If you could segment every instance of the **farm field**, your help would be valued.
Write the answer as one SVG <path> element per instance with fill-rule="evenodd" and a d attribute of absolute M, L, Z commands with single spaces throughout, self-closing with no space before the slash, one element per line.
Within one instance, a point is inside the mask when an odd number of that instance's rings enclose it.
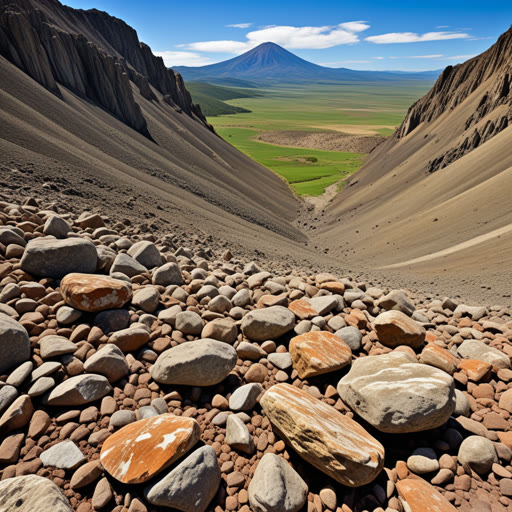
<path fill-rule="evenodd" d="M 432 85 L 432 81 L 409 81 L 396 83 L 357 83 L 353 82 L 290 86 L 276 86 L 257 89 L 258 96 L 224 100 L 229 105 L 249 110 L 251 112 L 207 117 L 209 121 L 223 138 L 253 159 L 285 178 L 298 195 L 321 195 L 326 187 L 347 177 L 361 167 L 365 154 L 284 147 L 257 141 L 258 132 L 273 131 L 341 132 L 361 136 L 379 135 L 388 137 L 402 121 L 410 105 L 426 93 Z M 302 160 L 313 156 L 317 161 Z M 247 90 L 250 95 L 254 94 L 255 89 Z"/>

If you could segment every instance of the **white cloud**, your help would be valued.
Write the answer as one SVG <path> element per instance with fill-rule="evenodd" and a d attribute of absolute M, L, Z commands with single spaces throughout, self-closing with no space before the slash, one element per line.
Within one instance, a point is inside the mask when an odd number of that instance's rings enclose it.
<path fill-rule="evenodd" d="M 438 29 L 441 29 L 450 28 L 450 26 L 444 25 L 440 25 L 435 27 Z"/>
<path fill-rule="evenodd" d="M 469 55 L 461 55 L 448 57 L 444 57 L 443 60 L 466 60 L 472 58 L 476 56 L 476 54 L 471 54 Z"/>
<path fill-rule="evenodd" d="M 426 55 L 406 56 L 391 56 L 388 58 L 393 59 L 438 59 L 443 57 L 443 54 L 433 54 L 431 55 Z"/>
<path fill-rule="evenodd" d="M 243 29 L 248 28 L 253 25 L 251 24 L 253 23 L 241 23 L 237 24 L 230 24 L 226 25 L 226 27 L 237 28 Z"/>
<path fill-rule="evenodd" d="M 373 59 L 378 60 L 384 60 L 385 58 L 386 57 L 379 56 L 377 57 L 373 57 Z"/>
<path fill-rule="evenodd" d="M 429 32 L 421 35 L 416 33 L 408 32 L 403 32 L 401 33 L 390 33 L 374 36 L 367 37 L 365 40 L 378 44 L 404 43 L 421 42 L 458 39 L 466 39 L 471 37 L 469 34 L 461 32 Z"/>
<path fill-rule="evenodd" d="M 359 42 L 358 33 L 367 30 L 370 26 L 360 21 L 342 23 L 335 26 L 304 27 L 284 26 L 269 26 L 262 29 L 249 32 L 246 36 L 247 40 L 243 42 L 239 41 L 211 41 L 197 42 L 179 46 L 179 47 L 197 51 L 239 54 L 249 50 L 262 43 L 270 41 L 290 49 L 324 49 L 343 44 L 351 44 Z"/>
<path fill-rule="evenodd" d="M 209 57 L 204 57 L 197 53 L 182 51 L 166 51 L 156 52 L 155 50 L 154 54 L 163 58 L 164 62 L 167 67 L 178 66 L 184 65 L 185 66 L 201 66 L 213 63 Z"/>

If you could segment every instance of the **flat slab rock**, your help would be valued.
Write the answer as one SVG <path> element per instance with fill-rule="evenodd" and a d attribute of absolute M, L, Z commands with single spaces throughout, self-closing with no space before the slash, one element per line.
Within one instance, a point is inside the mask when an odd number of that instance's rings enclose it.
<path fill-rule="evenodd" d="M 60 286 L 61 293 L 66 303 L 70 306 L 79 310 L 89 312 L 98 312 L 110 309 L 122 308 L 132 297 L 132 288 L 130 283 L 106 276 L 91 274 L 72 273 L 65 276 L 62 280 Z"/>
<path fill-rule="evenodd" d="M 318 469 L 339 482 L 350 487 L 362 486 L 374 480 L 381 471 L 384 463 L 384 447 L 359 424 L 323 402 L 311 396 L 308 392 L 288 384 L 279 384 L 271 387 L 264 395 L 260 402 L 264 412 L 286 443 L 296 450 L 299 455 Z"/>
<path fill-rule="evenodd" d="M 315 309 L 314 309 L 305 301 L 300 299 L 294 301 L 290 303 L 288 307 L 298 318 L 302 320 L 304 319 L 308 320 L 318 316 L 318 314 Z"/>
<path fill-rule="evenodd" d="M 51 466 L 62 469 L 74 469 L 86 461 L 86 459 L 80 450 L 73 441 L 68 440 L 56 444 L 41 453 L 40 458 L 44 466 Z"/>
<path fill-rule="evenodd" d="M 350 364 L 352 359 L 352 352 L 349 346 L 337 336 L 331 333 L 324 331 L 314 331 L 294 337 L 290 342 L 289 347 L 289 351 L 292 358 L 294 368 L 296 369 L 301 379 L 305 379 L 330 372 L 338 370 Z"/>
<path fill-rule="evenodd" d="M 400 498 L 408 505 L 410 512 L 456 512 L 456 508 L 431 485 L 423 479 L 405 479 L 397 482 L 396 485 Z"/>
<path fill-rule="evenodd" d="M 15 511 L 18 512 L 37 512 L 41 511 L 62 512 L 72 512 L 72 508 L 68 500 L 58 486 L 49 479 L 34 475 L 28 475 L 5 479 L 0 482 L 0 510 L 7 512 Z"/>
<path fill-rule="evenodd" d="M 108 473 L 121 482 L 127 484 L 143 483 L 149 480 L 187 452 L 199 440 L 200 432 L 199 424 L 193 418 L 176 416 L 171 414 L 164 414 L 159 416 L 148 418 L 129 424 L 113 434 L 104 441 L 100 456 L 100 460 L 104 468 Z"/>
<path fill-rule="evenodd" d="M 450 418 L 455 406 L 455 392 L 453 378 L 445 372 L 429 365 L 418 363 L 414 357 L 403 352 L 393 352 L 388 354 L 361 358 L 354 362 L 348 374 L 339 381 L 337 389 L 341 399 L 355 412 L 379 430 L 390 433 L 408 433 L 432 429 L 444 424 Z"/>
<path fill-rule="evenodd" d="M 81 405 L 98 400 L 112 391 L 112 389 L 107 378 L 101 375 L 90 374 L 86 374 L 69 378 L 53 389 L 48 398 L 48 405 L 57 406 L 72 406 Z"/>

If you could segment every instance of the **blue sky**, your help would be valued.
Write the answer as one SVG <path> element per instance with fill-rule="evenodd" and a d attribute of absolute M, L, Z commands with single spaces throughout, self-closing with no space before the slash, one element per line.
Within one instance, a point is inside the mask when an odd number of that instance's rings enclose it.
<path fill-rule="evenodd" d="M 67 6 L 84 9 L 96 8 L 122 19 L 137 30 L 140 40 L 149 44 L 155 53 L 163 56 L 167 65 L 202 65 L 218 62 L 236 56 L 265 41 L 272 41 L 281 45 L 304 59 L 326 66 L 381 70 L 422 70 L 439 69 L 465 60 L 486 50 L 512 24 L 512 1 L 458 1 L 420 0 L 409 6 L 402 0 L 387 1 L 323 0 L 261 0 L 257 2 L 245 0 L 192 0 L 188 2 L 157 0 L 63 0 Z"/>

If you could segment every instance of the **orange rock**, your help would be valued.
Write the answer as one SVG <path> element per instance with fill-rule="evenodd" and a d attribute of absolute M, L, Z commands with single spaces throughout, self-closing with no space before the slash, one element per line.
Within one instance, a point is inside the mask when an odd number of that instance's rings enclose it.
<path fill-rule="evenodd" d="M 317 284 L 319 286 L 327 282 L 331 282 L 336 281 L 337 277 L 332 274 L 328 273 L 321 273 L 317 275 L 315 279 Z"/>
<path fill-rule="evenodd" d="M 419 479 L 408 479 L 397 481 L 396 486 L 399 494 L 402 500 L 406 502 L 411 512 L 456 512 L 456 508 L 434 488 L 434 487 L 424 480 Z"/>
<path fill-rule="evenodd" d="M 132 289 L 130 284 L 124 281 L 101 275 L 89 274 L 72 273 L 65 276 L 61 281 L 60 290 L 65 302 L 69 305 L 80 310 L 90 312 L 97 312 L 109 309 L 120 308 L 124 306 L 132 297 Z"/>
<path fill-rule="evenodd" d="M 286 293 L 275 296 L 275 295 L 268 294 L 261 296 L 257 303 L 257 307 L 259 309 L 273 306 L 278 305 L 286 306 L 287 302 L 287 297 Z"/>
<path fill-rule="evenodd" d="M 350 315 L 345 316 L 345 321 L 348 326 L 353 326 L 359 329 L 364 329 L 367 325 L 367 321 L 366 317 L 360 309 L 356 308 L 351 311 Z"/>
<path fill-rule="evenodd" d="M 352 353 L 350 347 L 336 335 L 323 331 L 313 331 L 295 337 L 290 341 L 289 350 L 294 366 L 298 373 L 300 378 L 304 379 L 337 370 L 351 363 Z"/>
<path fill-rule="evenodd" d="M 445 349 L 433 343 L 429 343 L 423 350 L 420 357 L 420 362 L 436 367 L 452 375 L 455 373 L 459 360 L 455 356 Z"/>
<path fill-rule="evenodd" d="M 492 370 L 492 365 L 489 363 L 477 360 L 467 359 L 463 359 L 459 364 L 457 368 L 462 371 L 467 375 L 468 379 L 477 382 L 485 380 L 489 377 Z"/>
<path fill-rule="evenodd" d="M 124 427 L 106 439 L 101 450 L 100 461 L 107 472 L 122 483 L 131 484 L 146 482 L 183 455 L 198 441 L 200 434 L 199 424 L 193 418 L 176 416 L 169 414 L 164 414 L 135 422 Z"/>
<path fill-rule="evenodd" d="M 392 310 L 380 314 L 374 321 L 375 330 L 381 344 L 390 348 L 394 348 L 400 345 L 407 345 L 414 349 L 419 347 L 425 342 L 425 329 L 417 322 L 400 311 Z"/>
<path fill-rule="evenodd" d="M 384 459 L 384 447 L 361 426 L 356 422 L 325 403 L 311 396 L 308 392 L 288 384 L 279 384 L 273 386 L 265 393 L 260 402 L 264 412 L 285 442 L 289 445 L 305 460 L 340 483 L 352 487 L 362 486 L 374 480 L 382 470 Z"/>
<path fill-rule="evenodd" d="M 319 315 L 317 313 L 305 300 L 294 300 L 288 307 L 298 318 L 302 320 L 307 319 L 311 319 Z"/>
<path fill-rule="evenodd" d="M 501 443 L 502 443 L 508 447 L 508 448 L 512 449 L 512 432 L 497 432 L 498 437 Z"/>
<path fill-rule="evenodd" d="M 425 337 L 425 341 L 428 343 L 432 343 L 438 340 L 438 336 L 435 333 L 431 332 L 427 332 Z"/>
<path fill-rule="evenodd" d="M 343 294 L 345 290 L 345 286 L 343 283 L 331 281 L 332 282 L 327 282 L 320 285 L 320 289 L 325 289 L 332 293 L 337 294 Z"/>

